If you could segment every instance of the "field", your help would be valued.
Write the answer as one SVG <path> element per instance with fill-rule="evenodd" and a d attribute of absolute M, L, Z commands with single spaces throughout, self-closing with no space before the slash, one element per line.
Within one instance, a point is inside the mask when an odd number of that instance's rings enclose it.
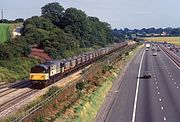
<path fill-rule="evenodd" d="M 10 38 L 10 31 L 9 33 L 10 24 L 0 24 L 0 43 L 2 43 L 6 41 Z"/>
<path fill-rule="evenodd" d="M 151 41 L 162 42 L 166 41 L 167 43 L 171 43 L 177 45 L 179 45 L 180 47 L 180 37 L 145 37 L 147 38 L 142 38 L 145 39 L 147 41 Z"/>

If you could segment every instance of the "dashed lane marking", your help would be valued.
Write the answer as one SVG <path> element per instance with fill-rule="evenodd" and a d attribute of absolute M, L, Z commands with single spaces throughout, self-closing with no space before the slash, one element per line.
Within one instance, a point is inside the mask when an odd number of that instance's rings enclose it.
<path fill-rule="evenodd" d="M 166 121 L 166 117 L 164 117 L 163 120 Z"/>
<path fill-rule="evenodd" d="M 164 109 L 162 105 L 161 108 L 162 111 Z"/>
<path fill-rule="evenodd" d="M 161 92 L 158 92 L 158 96 L 160 93 Z"/>
<path fill-rule="evenodd" d="M 160 103 L 162 100 L 160 97 L 159 99 Z"/>

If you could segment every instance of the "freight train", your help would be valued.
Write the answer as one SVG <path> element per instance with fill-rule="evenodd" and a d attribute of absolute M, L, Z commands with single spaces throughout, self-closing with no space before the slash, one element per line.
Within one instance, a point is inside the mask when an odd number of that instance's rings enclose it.
<path fill-rule="evenodd" d="M 124 42 L 120 43 L 115 43 L 112 45 L 111 46 L 99 49 L 92 52 L 88 52 L 68 59 L 59 60 L 55 60 L 51 61 L 36 65 L 35 66 L 31 68 L 30 76 L 30 80 L 32 84 L 33 88 L 43 88 L 63 78 L 76 71 L 77 71 L 99 59 L 106 55 L 111 53 L 115 51 L 128 45 L 128 42 Z"/>

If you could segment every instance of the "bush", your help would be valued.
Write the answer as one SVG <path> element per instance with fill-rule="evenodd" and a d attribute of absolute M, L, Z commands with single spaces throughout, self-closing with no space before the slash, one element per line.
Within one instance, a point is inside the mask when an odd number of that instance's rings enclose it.
<path fill-rule="evenodd" d="M 53 87 L 50 87 L 48 92 L 44 95 L 42 96 L 45 98 L 46 98 L 52 95 L 57 91 L 60 89 L 60 88 L 56 86 L 51 86 Z"/>

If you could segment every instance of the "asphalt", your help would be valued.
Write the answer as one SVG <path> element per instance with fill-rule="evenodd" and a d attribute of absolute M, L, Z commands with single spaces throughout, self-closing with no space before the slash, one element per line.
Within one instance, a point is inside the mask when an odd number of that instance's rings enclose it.
<path fill-rule="evenodd" d="M 121 83 L 119 89 L 118 87 L 118 92 L 114 102 L 105 121 L 108 122 L 129 122 L 131 121 L 134 101 L 135 91 L 136 87 L 136 83 L 138 72 L 140 60 L 143 52 L 143 50 L 140 50 L 139 52 L 131 63 L 126 71 L 124 76 L 122 82 L 118 82 Z"/>
<path fill-rule="evenodd" d="M 150 71 L 153 78 L 147 79 L 140 78 L 140 82 L 138 95 L 137 100 L 137 105 L 135 115 L 135 122 L 165 122 L 163 121 L 171 122 L 180 122 L 180 69 L 172 63 L 172 61 L 164 54 L 162 50 L 156 56 L 152 56 L 153 51 L 150 50 L 145 52 L 142 64 L 141 77 L 144 71 Z M 123 80 L 120 87 L 119 87 L 117 96 L 113 104 L 105 121 L 108 122 L 131 122 L 133 113 L 135 94 L 139 65 L 143 50 L 139 52 L 139 53 L 132 62 L 127 70 Z"/>

